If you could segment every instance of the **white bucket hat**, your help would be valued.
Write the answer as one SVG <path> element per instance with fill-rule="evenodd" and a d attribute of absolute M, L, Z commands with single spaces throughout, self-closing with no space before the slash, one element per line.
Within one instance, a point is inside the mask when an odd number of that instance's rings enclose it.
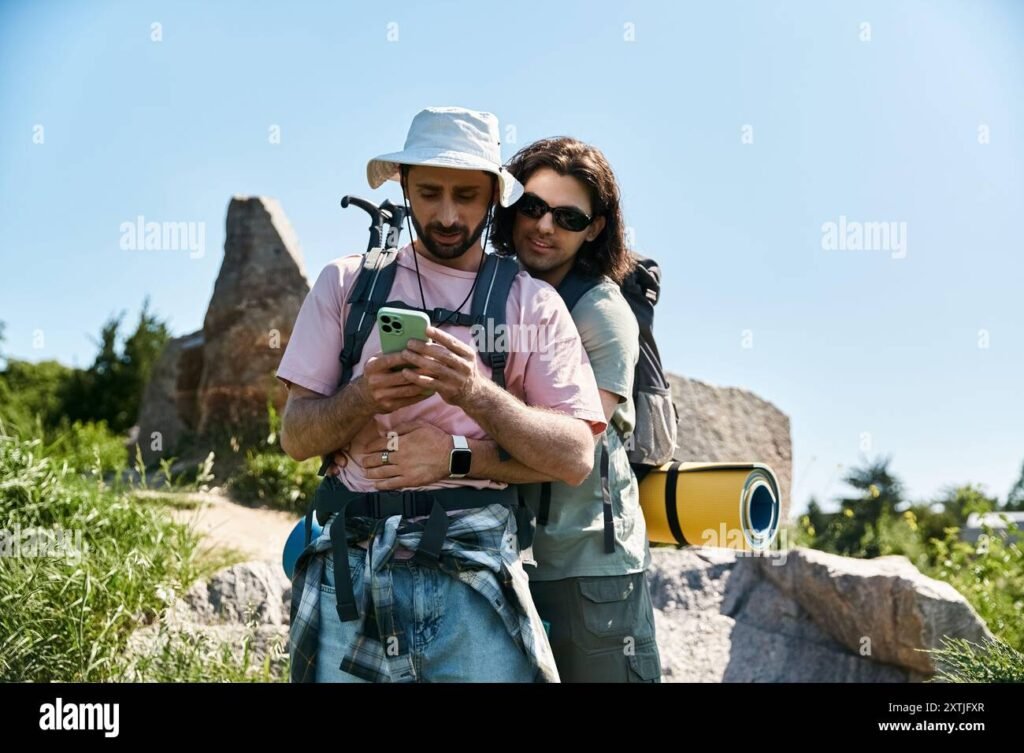
<path fill-rule="evenodd" d="M 499 127 L 496 115 L 455 107 L 437 107 L 424 109 L 415 116 L 410 127 L 403 151 L 382 155 L 368 162 L 367 176 L 370 187 L 376 189 L 388 180 L 399 181 L 399 165 L 426 165 L 449 168 L 485 171 L 497 175 L 499 182 L 499 203 L 506 208 L 514 204 L 523 193 L 523 186 L 501 164 Z"/>

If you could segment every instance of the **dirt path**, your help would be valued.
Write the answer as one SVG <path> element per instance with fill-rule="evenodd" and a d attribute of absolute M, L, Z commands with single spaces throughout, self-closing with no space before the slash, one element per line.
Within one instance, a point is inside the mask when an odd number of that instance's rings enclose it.
<path fill-rule="evenodd" d="M 213 550 L 219 547 L 230 547 L 242 551 L 249 558 L 280 563 L 284 543 L 295 524 L 299 519 L 300 515 L 264 508 L 253 508 L 241 505 L 233 501 L 217 487 L 207 492 L 182 492 L 140 491 L 137 496 L 144 498 L 162 499 L 171 502 L 193 501 L 199 503 L 195 509 L 182 509 L 172 508 L 171 514 L 176 521 L 193 527 L 196 532 L 204 535 L 202 550 Z"/>

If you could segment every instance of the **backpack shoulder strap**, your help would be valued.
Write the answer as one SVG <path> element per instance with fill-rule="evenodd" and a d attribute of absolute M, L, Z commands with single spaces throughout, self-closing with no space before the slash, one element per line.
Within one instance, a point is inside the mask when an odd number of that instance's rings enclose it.
<path fill-rule="evenodd" d="M 350 381 L 353 368 L 359 361 L 364 346 L 375 323 L 376 312 L 388 299 L 397 269 L 397 249 L 374 248 L 366 253 L 351 296 L 349 300 L 350 310 L 345 322 L 343 350 L 339 356 L 342 367 L 339 388 Z"/>
<path fill-rule="evenodd" d="M 621 285 L 623 295 L 632 307 L 640 325 L 642 334 L 646 333 L 648 339 L 653 336 L 649 334 L 653 324 L 654 308 L 660 298 L 661 276 L 660 267 L 656 261 L 652 259 L 633 252 L 634 266 Z"/>
<path fill-rule="evenodd" d="M 609 454 L 608 439 L 606 434 L 601 435 L 601 453 L 599 463 L 599 469 L 601 482 L 603 527 L 603 543 L 605 553 L 611 554 L 615 552 L 614 518 L 610 489 L 609 470 Z M 541 482 L 538 512 L 536 518 L 536 525 L 546 526 L 549 520 L 552 492 L 552 482 Z"/>
<path fill-rule="evenodd" d="M 493 253 L 486 253 L 483 266 L 477 278 L 470 314 L 473 324 L 483 326 L 485 330 L 485 336 L 477 340 L 485 345 L 479 352 L 482 360 L 491 368 L 493 382 L 503 389 L 506 389 L 505 369 L 508 353 L 504 350 L 493 350 L 492 346 L 495 340 L 503 340 L 507 346 L 509 338 L 491 338 L 487 333 L 499 331 L 499 325 L 503 329 L 507 319 L 506 312 L 511 287 L 520 270 L 518 262 L 514 257 Z M 504 448 L 498 445 L 498 454 L 500 462 L 508 461 L 512 457 Z"/>
<path fill-rule="evenodd" d="M 349 301 L 350 309 L 344 325 L 343 348 L 339 356 L 341 371 L 338 388 L 344 387 L 351 379 L 353 368 L 359 362 L 364 346 L 375 323 L 377 309 L 386 302 L 393 284 L 397 267 L 396 261 L 398 249 L 377 247 L 366 252 Z M 332 454 L 323 455 L 319 473 L 322 477 L 333 462 Z"/>
<path fill-rule="evenodd" d="M 487 252 L 474 292 L 470 316 L 474 324 L 487 327 L 489 331 L 497 331 L 498 327 L 506 324 L 506 310 L 511 288 L 515 278 L 519 273 L 518 263 L 513 257 Z M 485 347 L 480 351 L 481 358 L 492 370 L 492 380 L 502 388 L 506 388 L 505 375 L 505 367 L 507 363 L 507 352 L 503 350 L 491 350 L 494 338 L 486 337 L 482 339 Z"/>
<path fill-rule="evenodd" d="M 584 295 L 601 282 L 601 277 L 590 277 L 583 275 L 575 265 L 558 285 L 557 290 L 566 305 L 567 309 L 571 312 L 580 299 Z"/>

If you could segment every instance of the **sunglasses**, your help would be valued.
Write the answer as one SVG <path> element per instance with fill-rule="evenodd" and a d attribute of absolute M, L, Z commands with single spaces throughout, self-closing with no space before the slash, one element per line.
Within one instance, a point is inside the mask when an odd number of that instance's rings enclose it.
<path fill-rule="evenodd" d="M 539 219 L 549 212 L 551 212 L 556 225 L 568 231 L 577 232 L 583 231 L 593 222 L 593 218 L 576 207 L 568 206 L 552 207 L 533 193 L 525 193 L 514 207 L 521 214 L 532 219 Z"/>

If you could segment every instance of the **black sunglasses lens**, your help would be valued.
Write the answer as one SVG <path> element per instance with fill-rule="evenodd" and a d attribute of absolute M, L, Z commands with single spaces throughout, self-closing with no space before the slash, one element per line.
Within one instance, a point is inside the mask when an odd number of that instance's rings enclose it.
<path fill-rule="evenodd" d="M 590 225 L 590 219 L 583 213 L 578 210 L 570 208 L 561 208 L 554 210 L 553 216 L 557 224 L 568 231 L 578 232 L 583 230 Z"/>
<path fill-rule="evenodd" d="M 520 200 L 516 206 L 519 212 L 528 217 L 536 219 L 542 216 L 548 211 L 548 206 L 539 198 L 531 194 L 526 194 Z"/>

